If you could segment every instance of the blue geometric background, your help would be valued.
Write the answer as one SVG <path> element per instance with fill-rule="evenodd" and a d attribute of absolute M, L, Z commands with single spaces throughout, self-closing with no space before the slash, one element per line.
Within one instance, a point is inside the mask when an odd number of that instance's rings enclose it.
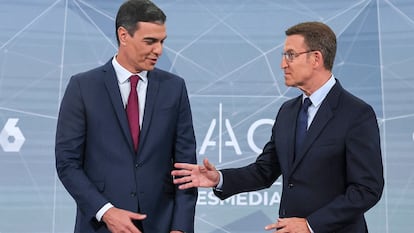
<path fill-rule="evenodd" d="M 386 184 L 381 201 L 366 214 L 370 233 L 401 233 L 412 232 L 414 215 L 414 102 L 414 2 L 410 0 L 357 0 L 341 1 L 319 0 L 312 1 L 232 0 L 155 0 L 167 15 L 167 28 L 168 38 L 165 43 L 164 53 L 157 67 L 179 74 L 186 80 L 193 114 L 199 162 L 207 156 L 218 168 L 243 166 L 253 161 L 270 136 L 271 125 L 281 104 L 299 93 L 296 89 L 286 87 L 280 66 L 285 30 L 294 24 L 305 21 L 323 21 L 334 30 L 338 38 L 338 50 L 333 72 L 344 87 L 374 106 L 380 127 Z M 71 75 L 105 63 L 116 53 L 117 48 L 114 30 L 114 19 L 119 6 L 124 1 L 76 0 L 1 0 L 0 23 L 0 233 L 73 233 L 75 204 L 56 176 L 54 154 L 54 137 L 60 100 Z M 278 200 L 281 190 L 279 180 L 270 189 L 236 196 L 222 203 L 213 197 L 210 189 L 200 189 L 195 225 L 197 233 L 242 233 L 265 232 L 263 227 L 278 218 Z"/>

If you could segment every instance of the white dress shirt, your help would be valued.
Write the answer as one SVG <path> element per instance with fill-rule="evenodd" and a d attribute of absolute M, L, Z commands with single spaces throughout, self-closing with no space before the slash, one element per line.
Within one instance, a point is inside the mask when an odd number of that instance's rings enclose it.
<path fill-rule="evenodd" d="M 311 124 L 320 106 L 327 95 L 333 86 L 335 85 L 336 81 L 333 75 L 332 75 L 328 81 L 321 87 L 317 90 L 310 96 L 306 96 L 304 93 L 302 96 L 302 102 L 303 104 L 303 100 L 307 97 L 309 97 L 312 103 L 309 107 L 308 110 L 308 129 Z"/>
<path fill-rule="evenodd" d="M 146 97 L 147 88 L 148 84 L 147 71 L 143 71 L 137 74 L 133 74 L 120 65 L 116 59 L 116 55 L 112 60 L 112 64 L 114 68 L 117 77 L 120 90 L 124 107 L 125 109 L 130 91 L 130 86 L 129 77 L 132 75 L 139 75 L 140 79 L 137 86 L 137 90 L 139 103 L 139 117 L 140 127 L 142 127 Z"/>

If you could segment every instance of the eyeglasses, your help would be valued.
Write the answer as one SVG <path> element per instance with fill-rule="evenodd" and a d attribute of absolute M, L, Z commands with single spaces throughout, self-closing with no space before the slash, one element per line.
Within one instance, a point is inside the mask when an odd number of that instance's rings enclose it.
<path fill-rule="evenodd" d="M 310 52 L 314 52 L 317 50 L 309 50 L 302 52 L 300 52 L 298 53 L 291 50 L 290 50 L 286 52 L 281 53 L 283 54 L 281 55 L 287 60 L 285 61 L 291 62 L 297 57 L 303 54 L 310 53 Z"/>

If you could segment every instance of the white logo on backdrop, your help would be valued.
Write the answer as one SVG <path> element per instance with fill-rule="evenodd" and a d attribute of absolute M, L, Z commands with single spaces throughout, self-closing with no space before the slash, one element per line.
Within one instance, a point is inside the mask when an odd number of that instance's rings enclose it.
<path fill-rule="evenodd" d="M 0 133 L 0 145 L 3 149 L 3 151 L 8 152 L 19 152 L 21 148 L 25 141 L 25 138 L 19 127 L 16 126 L 19 120 L 18 118 L 9 118 L 4 127 Z"/>
<path fill-rule="evenodd" d="M 230 197 L 225 200 L 221 200 L 217 198 L 212 190 L 199 190 L 198 196 L 197 205 L 220 206 L 220 205 L 239 206 L 277 206 L 280 202 L 280 194 L 278 190 L 266 190 L 253 192 L 243 193 Z M 208 147 L 218 147 L 219 163 L 222 163 L 222 147 L 231 147 L 234 151 L 236 155 L 242 155 L 238 140 L 234 132 L 230 119 L 223 117 L 223 111 L 222 102 L 219 105 L 219 114 L 218 118 L 214 118 L 211 122 L 200 148 L 199 154 L 204 155 Z M 273 126 L 275 120 L 267 119 L 259 119 L 251 124 L 247 132 L 247 143 L 249 147 L 254 153 L 259 154 L 262 152 L 262 148 L 258 147 L 254 140 L 254 135 L 256 131 L 260 126 L 265 125 Z M 223 131 L 226 130 L 228 134 L 229 140 L 223 142 Z M 213 135 L 217 125 L 218 131 L 218 138 Z M 281 182 L 277 181 L 272 185 L 280 186 Z"/>
<path fill-rule="evenodd" d="M 206 153 L 207 147 L 214 147 L 218 146 L 219 154 L 219 163 L 223 162 L 222 161 L 222 150 L 223 146 L 228 147 L 232 147 L 237 155 L 242 155 L 242 152 L 240 148 L 239 143 L 234 132 L 232 125 L 229 119 L 223 118 L 223 114 L 222 103 L 219 103 L 219 115 L 218 119 L 214 118 L 211 122 L 205 137 L 202 143 L 199 153 L 200 155 L 204 155 Z M 256 130 L 259 126 L 267 124 L 272 126 L 274 124 L 274 120 L 268 119 L 259 119 L 252 124 L 249 128 L 247 134 L 247 143 L 252 151 L 258 154 L 261 153 L 262 149 L 258 147 L 254 141 L 253 137 Z M 230 140 L 225 141 L 223 145 L 223 137 L 222 139 L 223 131 L 223 119 L 224 121 L 224 126 L 229 136 Z M 213 137 L 213 133 L 216 127 L 218 121 L 218 141 Z"/>

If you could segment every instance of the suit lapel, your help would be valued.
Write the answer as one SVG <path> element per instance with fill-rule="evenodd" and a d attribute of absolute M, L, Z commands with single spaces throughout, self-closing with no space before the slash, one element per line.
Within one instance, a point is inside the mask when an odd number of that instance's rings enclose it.
<path fill-rule="evenodd" d="M 295 169 L 311 146 L 325 127 L 326 125 L 333 116 L 332 110 L 328 107 L 326 103 L 323 103 L 320 107 L 309 129 L 305 139 L 301 148 L 296 155 L 295 162 L 293 165 L 293 170 Z"/>
<path fill-rule="evenodd" d="M 155 104 L 156 104 L 156 101 L 159 88 L 159 80 L 157 76 L 157 74 L 154 69 L 154 71 L 152 71 L 148 72 L 148 85 L 147 89 L 144 114 L 141 132 L 140 133 L 139 147 L 138 152 L 141 151 L 148 134 L 151 122 Z"/>
<path fill-rule="evenodd" d="M 301 106 L 301 102 L 302 96 L 300 96 L 296 98 L 296 99 L 293 103 L 289 112 L 288 110 L 288 114 L 286 119 L 287 133 L 286 137 L 289 138 L 295 138 L 296 130 L 296 120 Z M 289 171 L 291 172 L 292 171 L 293 161 L 295 150 L 294 151 L 295 145 L 295 140 L 288 140 L 288 150 L 287 159 L 289 167 Z"/>
<path fill-rule="evenodd" d="M 337 79 L 336 83 L 323 101 L 314 118 L 310 126 L 300 151 L 297 152 L 296 156 L 295 161 L 292 167 L 291 172 L 293 172 L 306 154 L 306 153 L 324 129 L 328 123 L 330 119 L 334 116 L 334 111 L 333 109 L 337 106 L 339 99 L 340 92 L 343 90 Z"/>
<path fill-rule="evenodd" d="M 116 75 L 112 65 L 111 60 L 103 66 L 103 73 L 105 85 L 111 100 L 112 105 L 116 114 L 120 127 L 126 139 L 129 143 L 131 149 L 134 154 L 133 144 L 132 139 L 130 135 L 128 121 L 126 113 L 123 105 L 118 83 Z"/>

